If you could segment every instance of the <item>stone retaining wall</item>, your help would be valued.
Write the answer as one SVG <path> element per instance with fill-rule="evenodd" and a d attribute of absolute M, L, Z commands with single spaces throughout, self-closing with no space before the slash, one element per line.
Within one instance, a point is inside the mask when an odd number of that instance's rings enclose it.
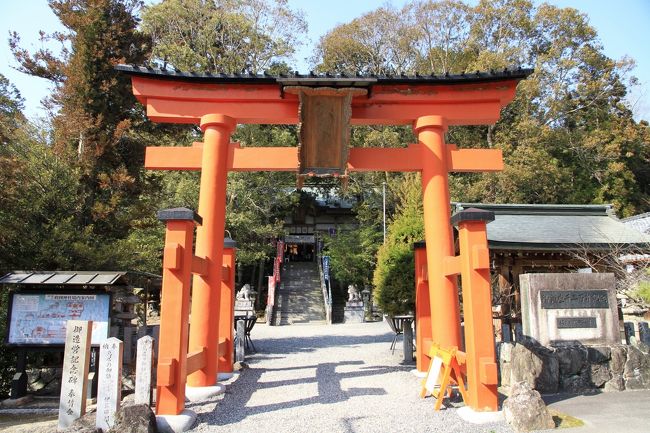
<path fill-rule="evenodd" d="M 643 389 L 650 389 L 650 348 L 645 344 L 604 346 L 592 347 L 576 345 L 548 348 L 531 341 L 525 341 L 514 343 L 500 343 L 498 347 L 501 386 L 507 388 L 515 382 L 525 381 L 542 394 L 548 394 L 561 392 L 578 393 L 592 390 L 617 391 Z"/>

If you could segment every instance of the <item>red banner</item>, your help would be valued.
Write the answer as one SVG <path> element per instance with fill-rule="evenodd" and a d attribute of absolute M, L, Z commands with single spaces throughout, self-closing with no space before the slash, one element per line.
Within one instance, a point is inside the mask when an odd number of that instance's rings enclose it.
<path fill-rule="evenodd" d="M 280 241 L 277 242 L 277 253 L 276 255 L 280 262 L 281 263 L 283 262 L 284 258 L 284 254 L 285 242 L 280 240 Z"/>
<path fill-rule="evenodd" d="M 276 284 L 277 283 L 280 282 L 280 262 L 279 258 L 276 258 L 275 260 L 274 267 L 273 276 L 274 274 Z"/>
<path fill-rule="evenodd" d="M 275 287 L 276 287 L 275 280 L 274 276 L 269 276 L 268 279 L 268 290 L 267 303 L 267 307 L 274 307 Z"/>

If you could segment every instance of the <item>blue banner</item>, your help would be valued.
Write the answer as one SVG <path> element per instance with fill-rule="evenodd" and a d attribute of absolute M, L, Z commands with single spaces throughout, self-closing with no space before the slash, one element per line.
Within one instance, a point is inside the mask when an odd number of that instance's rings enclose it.
<path fill-rule="evenodd" d="M 330 277 L 329 278 L 330 270 L 330 257 L 328 256 L 324 256 L 323 255 L 322 260 L 324 279 L 329 281 Z"/>

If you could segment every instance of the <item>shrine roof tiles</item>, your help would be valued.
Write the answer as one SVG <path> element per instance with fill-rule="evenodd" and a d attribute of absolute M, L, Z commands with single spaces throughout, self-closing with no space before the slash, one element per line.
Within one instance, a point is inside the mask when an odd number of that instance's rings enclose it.
<path fill-rule="evenodd" d="M 632 229 L 616 218 L 611 205 L 543 205 L 460 203 L 452 203 L 455 212 L 465 209 L 474 208 L 495 212 L 495 220 L 487 225 L 487 236 L 490 249 L 516 249 L 539 250 L 571 249 L 591 249 L 612 248 L 616 245 L 624 247 L 634 246 L 644 250 L 650 248 L 650 236 L 644 234 Z"/>
<path fill-rule="evenodd" d="M 122 285 L 126 283 L 126 276 L 160 279 L 160 276 L 140 272 L 128 271 L 12 271 L 0 277 L 0 284 L 25 285 L 31 286 L 38 285 L 61 286 L 99 286 Z"/>
<path fill-rule="evenodd" d="M 244 73 L 233 74 L 215 73 L 206 73 L 163 68 L 154 68 L 150 66 L 126 65 L 118 65 L 115 69 L 129 75 L 160 79 L 186 81 L 205 83 L 238 84 L 278 84 L 282 86 L 308 86 L 319 87 L 323 86 L 344 87 L 369 87 L 373 85 L 409 84 L 418 85 L 475 83 L 504 81 L 509 80 L 521 80 L 533 73 L 533 69 L 529 69 L 518 67 L 499 70 L 469 72 L 456 74 L 424 74 L 406 75 L 402 74 L 388 75 L 360 74 L 328 73 L 317 74 L 312 72 L 308 74 L 302 74 L 296 71 L 288 74 L 271 75 L 266 72 L 262 74 Z"/>

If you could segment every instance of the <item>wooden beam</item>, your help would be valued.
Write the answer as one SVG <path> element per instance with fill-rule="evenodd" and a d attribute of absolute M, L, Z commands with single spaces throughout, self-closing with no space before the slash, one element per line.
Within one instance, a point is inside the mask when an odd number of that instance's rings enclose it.
<path fill-rule="evenodd" d="M 163 360 L 159 360 L 157 367 L 157 386 L 170 386 L 174 385 L 175 379 L 175 374 L 178 364 L 176 359 L 165 359 Z"/>
<path fill-rule="evenodd" d="M 176 270 L 180 269 L 182 262 L 182 256 L 183 248 L 177 243 L 172 243 L 164 247 L 163 264 L 163 269 Z"/>
<path fill-rule="evenodd" d="M 154 121 L 177 123 L 199 123 L 202 115 L 218 113 L 235 118 L 239 124 L 295 124 L 298 120 L 298 97 L 282 91 L 282 87 L 277 84 L 211 84 L 164 80 L 133 76 L 132 80 L 133 92 L 141 103 L 147 107 L 147 114 Z M 445 118 L 448 125 L 466 125 L 491 124 L 498 120 L 500 111 L 514 96 L 518 79 L 504 81 L 447 85 L 376 85 L 369 96 L 356 96 L 351 100 L 352 116 L 350 124 L 355 125 L 381 124 L 386 125 L 410 125 L 417 118 L 435 113 Z"/>
<path fill-rule="evenodd" d="M 502 105 L 497 101 L 481 102 L 469 101 L 456 103 L 416 102 L 411 102 L 383 104 L 352 105 L 352 112 L 351 125 L 412 125 L 416 119 L 435 113 L 443 117 L 449 126 L 460 125 L 477 125 L 494 124 L 499 118 Z"/>
<path fill-rule="evenodd" d="M 231 143 L 229 150 L 228 163 L 228 171 L 298 171 L 298 147 L 241 147 L 236 143 Z M 195 142 L 192 147 L 147 147 L 145 155 L 145 168 L 153 170 L 201 170 L 202 152 L 203 143 Z"/>
<path fill-rule="evenodd" d="M 412 144 L 405 148 L 351 148 L 349 152 L 348 166 L 348 170 L 352 172 L 383 171 L 396 171 L 400 172 L 409 171 L 417 171 L 422 170 L 420 154 L 421 144 Z"/>
<path fill-rule="evenodd" d="M 424 338 L 422 341 L 422 345 L 423 345 L 421 354 L 422 353 L 425 356 L 429 357 L 430 350 L 432 346 L 433 343 L 431 338 Z"/>
<path fill-rule="evenodd" d="M 349 149 L 348 170 L 352 172 L 383 171 L 421 171 L 421 144 L 411 144 L 405 148 L 353 148 Z M 242 147 L 237 143 L 230 143 L 228 165 L 229 171 L 285 171 L 296 172 L 298 168 L 298 147 Z M 202 143 L 196 141 L 192 147 L 147 147 L 145 155 L 145 168 L 155 170 L 201 170 Z M 498 149 L 458 149 L 453 145 L 448 145 L 449 151 L 450 171 L 465 172 L 498 171 L 503 169 L 502 152 Z"/>
<path fill-rule="evenodd" d="M 228 266 L 224 265 L 223 267 L 222 265 L 222 280 L 225 281 L 229 280 L 230 276 L 230 272 L 231 270 L 230 266 Z"/>
<path fill-rule="evenodd" d="M 147 147 L 145 151 L 145 168 L 151 170 L 201 170 L 202 148 L 198 147 Z"/>
<path fill-rule="evenodd" d="M 256 101 L 251 102 L 176 100 L 153 98 L 146 98 L 147 115 L 152 121 L 185 124 L 199 124 L 202 117 L 215 112 L 237 119 L 238 124 L 295 124 L 299 122 L 297 101 L 280 101 L 276 102 Z M 352 105 L 351 125 L 411 125 L 415 119 L 435 113 L 445 118 L 448 125 L 477 125 L 494 124 L 499 118 L 502 106 L 499 101 L 446 103 L 408 103 Z"/>
<path fill-rule="evenodd" d="M 227 342 L 228 343 L 226 338 L 222 338 L 219 340 L 218 347 L 218 356 L 221 357 L 225 356 L 227 353 L 228 346 Z"/>
<path fill-rule="evenodd" d="M 187 358 L 186 367 L 188 375 L 200 369 L 201 369 L 205 366 L 206 362 L 207 349 L 204 346 L 201 350 L 190 353 L 188 353 Z"/>
<path fill-rule="evenodd" d="M 192 258 L 191 273 L 200 275 L 204 276 L 208 274 L 208 263 L 206 259 L 201 257 L 193 256 Z"/>
<path fill-rule="evenodd" d="M 501 149 L 458 149 L 452 148 L 449 152 L 449 171 L 456 172 L 481 172 L 502 171 L 504 167 L 502 153 Z"/>
<path fill-rule="evenodd" d="M 298 99 L 267 102 L 268 101 L 235 101 L 221 100 L 217 101 L 177 100 L 160 99 L 152 97 L 146 99 L 146 107 L 147 115 L 152 121 L 159 122 L 190 124 L 199 124 L 203 116 L 214 113 L 218 113 L 236 119 L 238 124 L 298 124 Z"/>
<path fill-rule="evenodd" d="M 460 274 L 461 270 L 461 256 L 449 256 L 445 257 L 444 264 L 444 276 L 451 276 Z"/>
<path fill-rule="evenodd" d="M 229 170 L 234 171 L 283 171 L 298 172 L 298 147 L 241 147 L 237 144 L 231 145 L 228 162 Z"/>

